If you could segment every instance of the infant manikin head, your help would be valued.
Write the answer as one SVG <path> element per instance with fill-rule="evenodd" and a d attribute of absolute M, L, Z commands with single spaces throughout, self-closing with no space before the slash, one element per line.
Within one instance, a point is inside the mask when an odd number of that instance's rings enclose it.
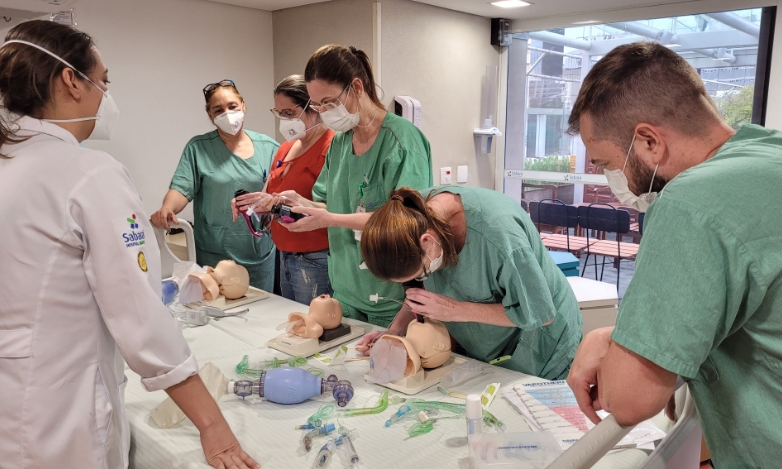
<path fill-rule="evenodd" d="M 190 277 L 198 279 L 203 293 L 203 300 L 210 301 L 214 300 L 219 296 L 220 292 L 219 286 L 215 278 L 209 273 L 196 273 L 188 275 Z"/>
<path fill-rule="evenodd" d="M 219 286 L 219 293 L 228 299 L 236 299 L 240 298 L 246 294 L 249 288 L 250 283 L 249 274 L 246 268 L 237 264 L 232 260 L 224 260 L 219 262 L 215 268 L 210 272 L 215 278 Z"/>
<path fill-rule="evenodd" d="M 311 314 L 307 314 L 295 312 L 289 314 L 287 323 L 285 323 L 278 327 L 278 330 L 284 327 L 286 327 L 287 332 L 300 337 L 307 338 L 319 338 L 323 333 L 324 328 L 315 319 Z"/>
<path fill-rule="evenodd" d="M 309 316 L 312 318 L 326 330 L 336 328 L 341 324 L 342 318 L 342 310 L 339 301 L 331 297 L 327 294 L 323 294 L 313 299 L 309 306 Z"/>
<path fill-rule="evenodd" d="M 441 366 L 450 357 L 451 351 L 451 341 L 447 328 L 443 322 L 425 318 L 423 323 L 414 320 L 408 325 L 406 337 L 413 345 L 420 356 L 422 368 L 435 368 Z"/>
<path fill-rule="evenodd" d="M 426 318 L 424 322 L 412 321 L 408 326 L 406 337 L 402 337 L 391 335 L 383 335 L 375 344 L 370 353 L 372 369 L 368 377 L 369 382 L 383 383 L 396 380 L 405 376 L 415 375 L 422 368 L 436 368 L 445 363 L 451 354 L 451 345 L 450 336 L 444 323 Z"/>

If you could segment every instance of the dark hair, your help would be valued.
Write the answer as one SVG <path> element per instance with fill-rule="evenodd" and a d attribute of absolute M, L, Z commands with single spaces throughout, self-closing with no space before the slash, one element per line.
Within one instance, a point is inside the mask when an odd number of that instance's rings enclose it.
<path fill-rule="evenodd" d="M 406 186 L 392 192 L 390 200 L 374 212 L 364 227 L 361 238 L 361 250 L 363 258 L 370 272 L 377 277 L 386 280 L 396 280 L 415 274 L 421 266 L 422 257 L 426 254 L 420 245 L 420 237 L 428 230 L 434 233 L 443 247 L 443 266 L 455 265 L 458 257 L 453 232 L 449 224 L 435 213 L 427 204 L 433 198 L 434 190 L 425 199 L 416 191 Z"/>
<path fill-rule="evenodd" d="M 366 53 L 351 46 L 347 48 L 341 45 L 331 44 L 320 47 L 310 58 L 306 66 L 304 76 L 307 83 L 316 80 L 323 80 L 347 88 L 357 77 L 362 83 L 365 91 L 373 103 L 382 109 L 384 108 L 377 95 L 377 89 L 370 61 Z"/>
<path fill-rule="evenodd" d="M 274 95 L 276 96 L 281 94 L 292 100 L 294 104 L 302 108 L 309 113 L 315 113 L 312 109 L 307 107 L 310 98 L 306 88 L 306 82 L 303 76 L 296 74 L 297 75 L 292 75 L 280 81 L 274 89 Z"/>
<path fill-rule="evenodd" d="M 40 50 L 26 44 L 12 43 L 0 47 L 0 98 L 3 110 L 0 119 L 0 146 L 9 143 L 19 143 L 27 138 L 16 138 L 11 117 L 7 113 L 23 116 L 40 117 L 43 110 L 50 102 L 52 95 L 52 84 L 67 66 L 62 62 Z M 45 20 L 35 20 L 21 23 L 10 30 L 4 40 L 23 40 L 37 45 L 60 57 L 75 68 L 77 79 L 83 79 L 79 72 L 88 75 L 94 70 L 97 64 L 97 58 L 93 50 L 94 42 L 90 36 L 71 27 Z"/>
<path fill-rule="evenodd" d="M 610 140 L 623 148 L 629 147 L 636 125 L 641 122 L 668 127 L 689 136 L 702 136 L 708 132 L 709 121 L 720 120 L 720 114 L 707 92 L 702 80 L 694 68 L 679 55 L 663 45 L 649 42 L 638 42 L 617 47 L 598 61 L 585 78 L 569 118 L 569 133 L 576 134 L 580 132 L 580 118 L 589 114 L 596 138 Z"/>

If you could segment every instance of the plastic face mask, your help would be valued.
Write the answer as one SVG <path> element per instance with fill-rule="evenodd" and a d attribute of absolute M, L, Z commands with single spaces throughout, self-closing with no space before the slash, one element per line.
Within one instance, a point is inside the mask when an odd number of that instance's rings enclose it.
<path fill-rule="evenodd" d="M 241 130 L 243 124 L 244 112 L 234 110 L 230 110 L 215 117 L 214 123 L 219 129 L 228 134 L 235 135 Z"/>
<path fill-rule="evenodd" d="M 91 120 L 96 120 L 93 130 L 87 138 L 93 140 L 110 140 L 114 126 L 119 116 L 119 110 L 113 98 L 108 91 L 105 91 L 92 81 L 83 73 L 55 54 L 40 46 L 23 40 L 10 40 L 3 44 L 16 43 L 24 44 L 35 48 L 53 57 L 72 69 L 100 91 L 102 95 L 101 101 L 98 108 L 96 116 L 71 119 L 63 119 L 59 120 L 49 119 L 43 119 L 44 121 L 54 123 L 60 123 L 79 122 Z"/>
<path fill-rule="evenodd" d="M 371 368 L 367 378 L 368 383 L 385 383 L 398 380 L 404 375 L 408 357 L 406 349 L 400 342 L 392 340 L 378 340 L 372 348 L 370 355 L 370 362 Z"/>
<path fill-rule="evenodd" d="M 628 181 L 626 177 L 625 172 L 629 158 L 635 139 L 634 135 L 627 153 L 626 159 L 622 170 L 604 170 L 604 175 L 606 176 L 610 189 L 620 202 L 634 208 L 640 212 L 645 212 L 658 193 L 650 191 L 659 165 L 655 167 L 655 170 L 650 185 L 649 192 L 637 196 L 630 191 Z"/>

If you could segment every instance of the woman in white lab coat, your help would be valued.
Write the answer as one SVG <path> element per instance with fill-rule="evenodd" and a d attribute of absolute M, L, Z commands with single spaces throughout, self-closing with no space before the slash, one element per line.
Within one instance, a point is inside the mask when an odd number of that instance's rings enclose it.
<path fill-rule="evenodd" d="M 48 21 L 29 21 L 12 28 L 0 50 L 0 95 L 5 107 L 0 125 L 0 216 L 3 223 L 0 250 L 0 466 L 20 468 L 127 468 L 130 433 L 123 406 L 123 358 L 149 391 L 164 389 L 198 428 L 207 461 L 215 467 L 258 467 L 243 451 L 197 374 L 197 364 L 174 320 L 162 304 L 159 253 L 138 194 L 125 168 L 108 154 L 79 146 L 84 139 L 108 139 L 118 110 L 107 90 L 107 70 L 90 37 L 74 29 Z"/>

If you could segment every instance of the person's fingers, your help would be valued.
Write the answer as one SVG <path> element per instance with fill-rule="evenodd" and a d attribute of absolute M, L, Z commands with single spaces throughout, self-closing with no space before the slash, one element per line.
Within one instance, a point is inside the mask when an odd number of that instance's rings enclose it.
<path fill-rule="evenodd" d="M 209 464 L 216 469 L 226 469 L 226 468 L 222 460 L 218 457 L 217 457 L 212 460 Z"/>
<path fill-rule="evenodd" d="M 242 460 L 248 467 L 252 469 L 256 469 L 260 468 L 260 464 L 253 460 L 247 453 L 242 450 L 239 455 Z"/>
<path fill-rule="evenodd" d="M 241 458 L 239 454 L 233 453 L 230 456 L 232 464 L 231 468 L 242 469 L 249 469 L 248 465 L 244 463 L 243 459 Z"/>
<path fill-rule="evenodd" d="M 170 221 L 171 221 L 176 225 L 178 225 L 179 224 L 178 220 L 176 216 L 172 211 L 169 216 Z"/>
<path fill-rule="evenodd" d="M 592 386 L 585 380 L 579 380 L 571 384 L 570 377 L 568 378 L 568 384 L 572 389 L 579 407 L 586 416 L 595 424 L 599 423 L 601 420 L 597 414 L 593 406 L 592 391 Z M 598 389 L 594 386 L 595 391 Z"/>

